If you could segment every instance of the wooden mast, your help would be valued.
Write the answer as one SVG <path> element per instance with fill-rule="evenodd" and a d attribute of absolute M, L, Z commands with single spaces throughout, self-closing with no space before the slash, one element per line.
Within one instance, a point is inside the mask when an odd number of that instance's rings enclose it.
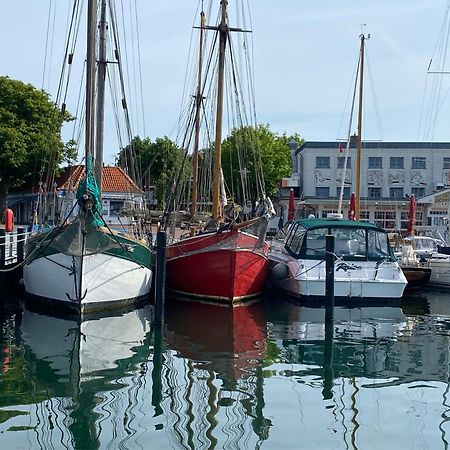
<path fill-rule="evenodd" d="M 106 32 L 107 28 L 106 17 L 106 0 L 102 0 L 101 4 L 99 28 L 99 56 L 98 67 L 97 90 L 96 132 L 95 137 L 96 140 L 95 153 L 95 177 L 101 193 L 102 181 L 103 155 L 104 122 L 104 109 L 105 87 L 106 69 L 107 65 L 106 56 Z"/>
<path fill-rule="evenodd" d="M 213 196 L 212 217 L 218 220 L 221 214 L 220 209 L 220 194 L 221 160 L 222 125 L 223 107 L 224 81 L 225 54 L 226 44 L 228 36 L 228 28 L 226 20 L 227 12 L 227 0 L 221 0 L 221 22 L 218 28 L 219 34 L 219 49 L 218 72 L 217 97 L 217 105 L 215 131 L 214 157 L 213 174 Z"/>
<path fill-rule="evenodd" d="M 95 59 L 95 49 L 97 20 L 97 0 L 89 0 L 88 5 L 87 41 L 87 55 L 86 78 L 86 114 L 85 151 L 86 164 L 88 157 L 93 154 L 94 136 L 95 106 L 94 103 L 96 62 Z"/>
<path fill-rule="evenodd" d="M 358 125 L 357 141 L 356 158 L 356 186 L 355 195 L 356 199 L 355 206 L 355 219 L 358 220 L 360 219 L 360 194 L 361 172 L 361 158 L 362 136 L 362 120 L 363 98 L 363 85 L 364 63 L 364 45 L 365 37 L 363 33 L 360 36 L 361 41 L 360 52 L 360 72 L 359 95 Z"/>
<path fill-rule="evenodd" d="M 193 177 L 192 186 L 191 209 L 191 216 L 193 217 L 197 211 L 198 189 L 198 179 L 199 151 L 200 120 L 201 107 L 203 99 L 202 94 L 202 65 L 205 23 L 205 16 L 204 11 L 201 11 L 200 16 L 200 42 L 199 47 L 198 70 L 197 92 L 195 97 L 196 101 L 195 126 L 194 146 L 193 155 Z"/>

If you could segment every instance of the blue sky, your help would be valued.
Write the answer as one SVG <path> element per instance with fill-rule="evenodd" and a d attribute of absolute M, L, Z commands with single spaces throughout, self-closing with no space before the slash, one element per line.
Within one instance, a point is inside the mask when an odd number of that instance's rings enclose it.
<path fill-rule="evenodd" d="M 367 46 L 368 73 L 365 105 L 364 138 L 388 141 L 412 141 L 423 138 L 420 127 L 427 68 L 434 51 L 447 7 L 447 0 L 325 0 L 319 1 L 283 0 L 249 0 L 251 10 L 255 53 L 256 104 L 259 123 L 269 123 L 275 133 L 299 133 L 305 140 L 334 140 L 345 137 L 348 124 L 348 98 L 358 54 L 361 24 L 366 24 L 364 32 L 372 34 Z M 169 134 L 177 119 L 180 107 L 190 38 L 198 0 L 136 0 L 139 12 L 140 41 L 144 87 L 145 133 L 152 138 Z M 47 19 L 50 0 L 16 0 L 3 3 L 0 18 L 0 73 L 42 87 Z M 435 141 L 450 141 L 450 99 L 443 101 L 437 118 L 434 132 L 426 138 Z M 50 77 L 44 84 L 45 89 L 54 95 L 60 66 L 59 51 L 64 37 L 55 37 Z M 63 36 L 69 0 L 57 0 L 56 18 L 58 24 L 55 36 Z M 110 164 L 116 151 L 115 144 L 107 139 L 105 159 Z M 450 75 L 443 79 L 443 93 L 450 85 Z"/>

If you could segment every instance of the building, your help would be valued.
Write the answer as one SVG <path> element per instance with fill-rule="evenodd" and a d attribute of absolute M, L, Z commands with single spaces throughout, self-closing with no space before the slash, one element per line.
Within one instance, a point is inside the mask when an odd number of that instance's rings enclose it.
<path fill-rule="evenodd" d="M 75 193 L 79 183 L 84 176 L 85 170 L 84 166 L 78 165 L 64 168 L 55 181 L 52 188 L 48 189 L 45 184 L 39 183 L 37 189 L 24 188 L 11 194 L 8 198 L 8 204 L 14 211 L 16 223 L 27 224 L 33 216 L 37 205 L 45 205 L 46 216 L 40 220 L 53 224 L 58 216 L 62 219 L 71 211 L 75 203 Z M 117 224 L 121 223 L 120 214 L 123 210 L 132 210 L 136 208 L 142 208 L 144 201 L 144 193 L 126 173 L 122 168 L 114 166 L 104 166 L 102 176 L 102 195 L 103 217 L 106 223 Z"/>
<path fill-rule="evenodd" d="M 419 142 L 363 142 L 361 154 L 361 172 L 360 197 L 361 219 L 376 223 L 386 229 L 394 231 L 405 230 L 409 217 L 409 197 L 412 193 L 418 199 L 432 195 L 446 188 L 449 184 L 450 160 L 450 142 L 433 143 Z M 356 175 L 355 171 L 356 153 L 356 139 L 352 139 L 349 150 L 346 170 L 344 170 L 346 143 L 332 142 L 306 142 L 294 150 L 292 146 L 293 160 L 293 172 L 291 177 L 283 180 L 281 188 L 282 197 L 287 197 L 291 187 L 298 191 L 297 204 L 299 211 L 306 204 L 315 211 L 316 216 L 325 217 L 328 213 L 337 212 L 342 180 L 344 176 L 343 200 L 343 214 L 347 216 L 350 193 L 356 190 Z M 430 220 L 432 208 L 426 203 L 418 201 L 415 225 L 429 230 L 434 222 Z"/>

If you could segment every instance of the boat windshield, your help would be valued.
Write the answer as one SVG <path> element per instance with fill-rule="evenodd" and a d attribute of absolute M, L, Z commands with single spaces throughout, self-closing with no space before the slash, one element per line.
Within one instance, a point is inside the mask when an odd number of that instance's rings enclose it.
<path fill-rule="evenodd" d="M 326 244 L 326 237 L 329 233 L 335 237 L 335 255 L 339 258 L 346 260 L 353 260 L 357 261 L 366 260 L 377 261 L 391 257 L 387 234 L 383 231 L 373 230 L 368 230 L 361 228 L 345 228 L 333 227 L 319 228 L 307 230 L 301 226 L 294 226 L 286 242 L 286 248 L 291 255 L 297 258 L 318 259 L 324 259 L 326 254 L 325 248 Z"/>

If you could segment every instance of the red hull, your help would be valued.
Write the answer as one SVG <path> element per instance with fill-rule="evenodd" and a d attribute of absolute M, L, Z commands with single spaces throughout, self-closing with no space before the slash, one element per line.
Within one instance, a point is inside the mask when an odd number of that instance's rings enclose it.
<path fill-rule="evenodd" d="M 186 239 L 171 245 L 167 249 L 167 261 L 166 270 L 168 287 L 173 291 L 187 295 L 208 298 L 229 303 L 238 300 L 257 295 L 263 290 L 268 268 L 268 245 L 265 241 L 260 248 L 256 248 L 259 239 L 238 229 L 233 229 L 220 232 L 201 235 Z"/>

